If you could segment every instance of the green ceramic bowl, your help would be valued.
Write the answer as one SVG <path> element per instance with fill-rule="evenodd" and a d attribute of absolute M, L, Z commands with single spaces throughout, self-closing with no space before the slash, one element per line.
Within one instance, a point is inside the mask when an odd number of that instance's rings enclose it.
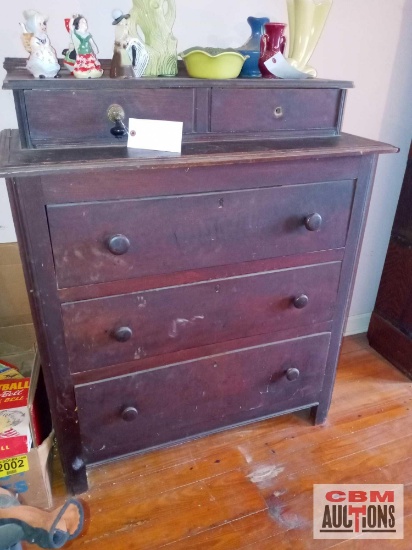
<path fill-rule="evenodd" d="M 237 51 L 232 49 L 206 48 L 195 47 L 186 50 L 178 55 L 182 58 L 185 64 L 187 72 L 190 77 L 208 79 L 228 79 L 238 77 L 244 63 L 248 57 L 241 54 Z"/>

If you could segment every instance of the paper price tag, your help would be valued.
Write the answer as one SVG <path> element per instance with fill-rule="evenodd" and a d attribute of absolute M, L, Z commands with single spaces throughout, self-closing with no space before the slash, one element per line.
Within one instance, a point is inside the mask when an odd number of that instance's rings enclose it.
<path fill-rule="evenodd" d="M 0 460 L 0 478 L 17 474 L 24 472 L 29 470 L 28 458 L 27 455 L 22 455 L 16 457 L 5 459 Z"/>
<path fill-rule="evenodd" d="M 131 148 L 181 153 L 183 122 L 137 119 L 129 118 L 129 133 L 127 146 Z"/>

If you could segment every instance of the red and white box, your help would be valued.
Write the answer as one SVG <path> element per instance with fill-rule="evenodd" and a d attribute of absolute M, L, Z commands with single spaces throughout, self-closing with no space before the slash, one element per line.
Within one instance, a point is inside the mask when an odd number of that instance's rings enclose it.
<path fill-rule="evenodd" d="M 30 378 L 23 378 L 13 366 L 3 361 L 0 364 L 0 459 L 9 458 L 14 456 L 29 453 L 32 441 L 29 408 Z"/>
<path fill-rule="evenodd" d="M 26 454 L 30 451 L 32 441 L 31 436 L 29 412 L 27 406 L 0 410 L 0 459 L 12 457 L 17 455 Z"/>

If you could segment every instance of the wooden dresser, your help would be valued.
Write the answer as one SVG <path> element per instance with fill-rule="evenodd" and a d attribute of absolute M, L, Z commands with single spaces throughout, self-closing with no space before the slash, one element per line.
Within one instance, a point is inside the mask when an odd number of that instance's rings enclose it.
<path fill-rule="evenodd" d="M 406 375 L 412 378 L 412 146 L 411 146 L 405 174 L 391 235 L 374 311 L 372 315 L 368 332 L 369 344 L 390 361 Z"/>
<path fill-rule="evenodd" d="M 336 366 L 378 154 L 396 150 L 391 146 L 340 133 L 346 83 L 316 80 L 302 82 L 265 80 L 205 81 L 186 78 L 164 79 L 77 81 L 68 77 L 52 81 L 35 81 L 10 60 L 4 87 L 14 91 L 20 131 L 2 131 L 0 168 L 7 181 L 34 316 L 54 422 L 68 487 L 75 492 L 86 490 L 88 465 L 283 413 L 311 407 L 315 423 L 324 421 L 330 404 Z M 127 116 L 185 121 L 182 155 L 130 150 L 110 136 L 106 112 L 111 102 L 123 105 Z"/>

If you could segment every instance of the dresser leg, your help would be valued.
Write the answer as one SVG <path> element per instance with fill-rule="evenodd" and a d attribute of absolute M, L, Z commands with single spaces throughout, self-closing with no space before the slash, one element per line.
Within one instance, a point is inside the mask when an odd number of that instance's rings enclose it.
<path fill-rule="evenodd" d="M 79 463 L 77 466 L 75 458 L 75 465 L 70 468 L 69 471 L 64 472 L 64 475 L 67 489 L 71 494 L 76 495 L 86 492 L 88 489 L 88 483 L 86 471 L 86 468 L 83 462 L 79 458 Z M 77 469 L 75 468 L 80 467 Z"/>
<path fill-rule="evenodd" d="M 317 405 L 311 408 L 310 416 L 313 423 L 315 425 L 323 424 L 326 420 L 329 408 L 329 406 L 322 406 L 322 404 Z"/>

